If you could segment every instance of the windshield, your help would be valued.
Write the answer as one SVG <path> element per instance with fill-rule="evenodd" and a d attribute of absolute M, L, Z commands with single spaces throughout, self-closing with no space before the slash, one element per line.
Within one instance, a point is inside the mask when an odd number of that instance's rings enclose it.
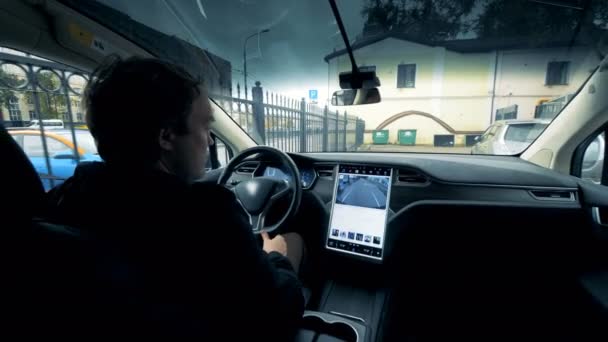
<path fill-rule="evenodd" d="M 327 0 L 233 0 L 219 1 L 197 0 L 165 0 L 143 1 L 101 0 L 96 2 L 63 1 L 134 41 L 157 56 L 177 62 L 204 79 L 213 100 L 259 143 L 294 152 L 355 151 L 515 154 L 523 151 L 547 125 L 513 125 L 506 131 L 507 139 L 520 142 L 516 150 L 495 145 L 507 142 L 500 140 L 491 147 L 479 146 L 493 139 L 481 139 L 481 135 L 495 122 L 542 119 L 548 122 L 555 118 L 595 69 L 603 56 L 599 43 L 604 36 L 608 17 L 608 2 L 600 0 L 585 1 L 575 0 L 536 1 L 520 0 L 338 0 L 337 4 L 359 69 L 375 72 L 380 82 L 380 103 L 352 106 L 332 106 L 330 100 L 334 92 L 340 89 L 339 74 L 353 69 L 336 21 Z"/>

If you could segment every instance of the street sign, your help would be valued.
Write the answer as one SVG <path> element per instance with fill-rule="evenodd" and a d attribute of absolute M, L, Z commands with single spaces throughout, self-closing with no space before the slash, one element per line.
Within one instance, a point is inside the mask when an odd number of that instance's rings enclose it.
<path fill-rule="evenodd" d="M 309 100 L 314 103 L 316 103 L 318 99 L 318 91 L 315 89 L 310 89 L 309 92 Z"/>

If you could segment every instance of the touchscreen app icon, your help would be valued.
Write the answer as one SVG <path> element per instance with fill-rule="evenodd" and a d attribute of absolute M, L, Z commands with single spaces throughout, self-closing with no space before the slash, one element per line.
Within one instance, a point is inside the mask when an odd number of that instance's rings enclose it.
<path fill-rule="evenodd" d="M 333 236 L 337 237 L 339 234 L 339 230 L 337 229 L 332 229 L 332 236 Z"/>
<path fill-rule="evenodd" d="M 364 238 L 364 240 L 366 243 L 370 243 L 372 238 L 370 235 L 366 235 Z"/>
<path fill-rule="evenodd" d="M 346 238 L 347 237 L 347 233 L 345 231 L 341 231 L 340 233 L 340 237 L 342 238 Z"/>
<path fill-rule="evenodd" d="M 354 239 L 355 237 L 355 233 L 353 232 L 349 232 L 348 234 L 348 238 L 350 239 Z"/>
<path fill-rule="evenodd" d="M 374 244 L 378 244 L 378 246 L 381 242 L 381 240 L 379 236 L 374 236 L 373 238 L 373 242 Z"/>
<path fill-rule="evenodd" d="M 356 234 L 356 240 L 361 241 L 363 240 L 363 234 Z"/>

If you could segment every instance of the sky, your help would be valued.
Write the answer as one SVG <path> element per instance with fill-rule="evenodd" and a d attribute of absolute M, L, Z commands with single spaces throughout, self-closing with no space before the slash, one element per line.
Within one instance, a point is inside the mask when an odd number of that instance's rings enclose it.
<path fill-rule="evenodd" d="M 233 87 L 238 83 L 243 84 L 243 45 L 247 36 L 265 29 L 271 30 L 248 40 L 247 51 L 248 87 L 252 86 L 255 81 L 260 81 L 265 89 L 293 98 L 308 97 L 308 89 L 317 89 L 319 93 L 319 102 L 323 103 L 327 97 L 328 69 L 323 57 L 333 51 L 345 47 L 327 0 L 129 0 L 101 0 L 99 1 L 129 15 L 133 19 L 168 34 L 177 36 L 230 61 L 232 65 Z M 361 10 L 364 0 L 338 0 L 338 5 L 351 42 L 361 32 L 363 25 Z"/>

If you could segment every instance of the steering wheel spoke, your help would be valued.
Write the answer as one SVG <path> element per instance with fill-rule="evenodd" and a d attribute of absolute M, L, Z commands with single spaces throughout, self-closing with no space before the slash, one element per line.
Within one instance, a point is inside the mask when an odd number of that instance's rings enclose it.
<path fill-rule="evenodd" d="M 291 192 L 292 189 L 290 187 L 288 182 L 284 180 L 285 184 L 283 185 L 279 185 L 280 189 L 277 190 L 270 198 L 270 199 L 273 203 L 280 199 L 284 197 Z"/>
<path fill-rule="evenodd" d="M 265 222 L 266 212 L 262 212 L 262 213 L 255 215 L 249 215 L 250 221 L 251 226 L 254 233 L 261 233 L 264 229 Z"/>

